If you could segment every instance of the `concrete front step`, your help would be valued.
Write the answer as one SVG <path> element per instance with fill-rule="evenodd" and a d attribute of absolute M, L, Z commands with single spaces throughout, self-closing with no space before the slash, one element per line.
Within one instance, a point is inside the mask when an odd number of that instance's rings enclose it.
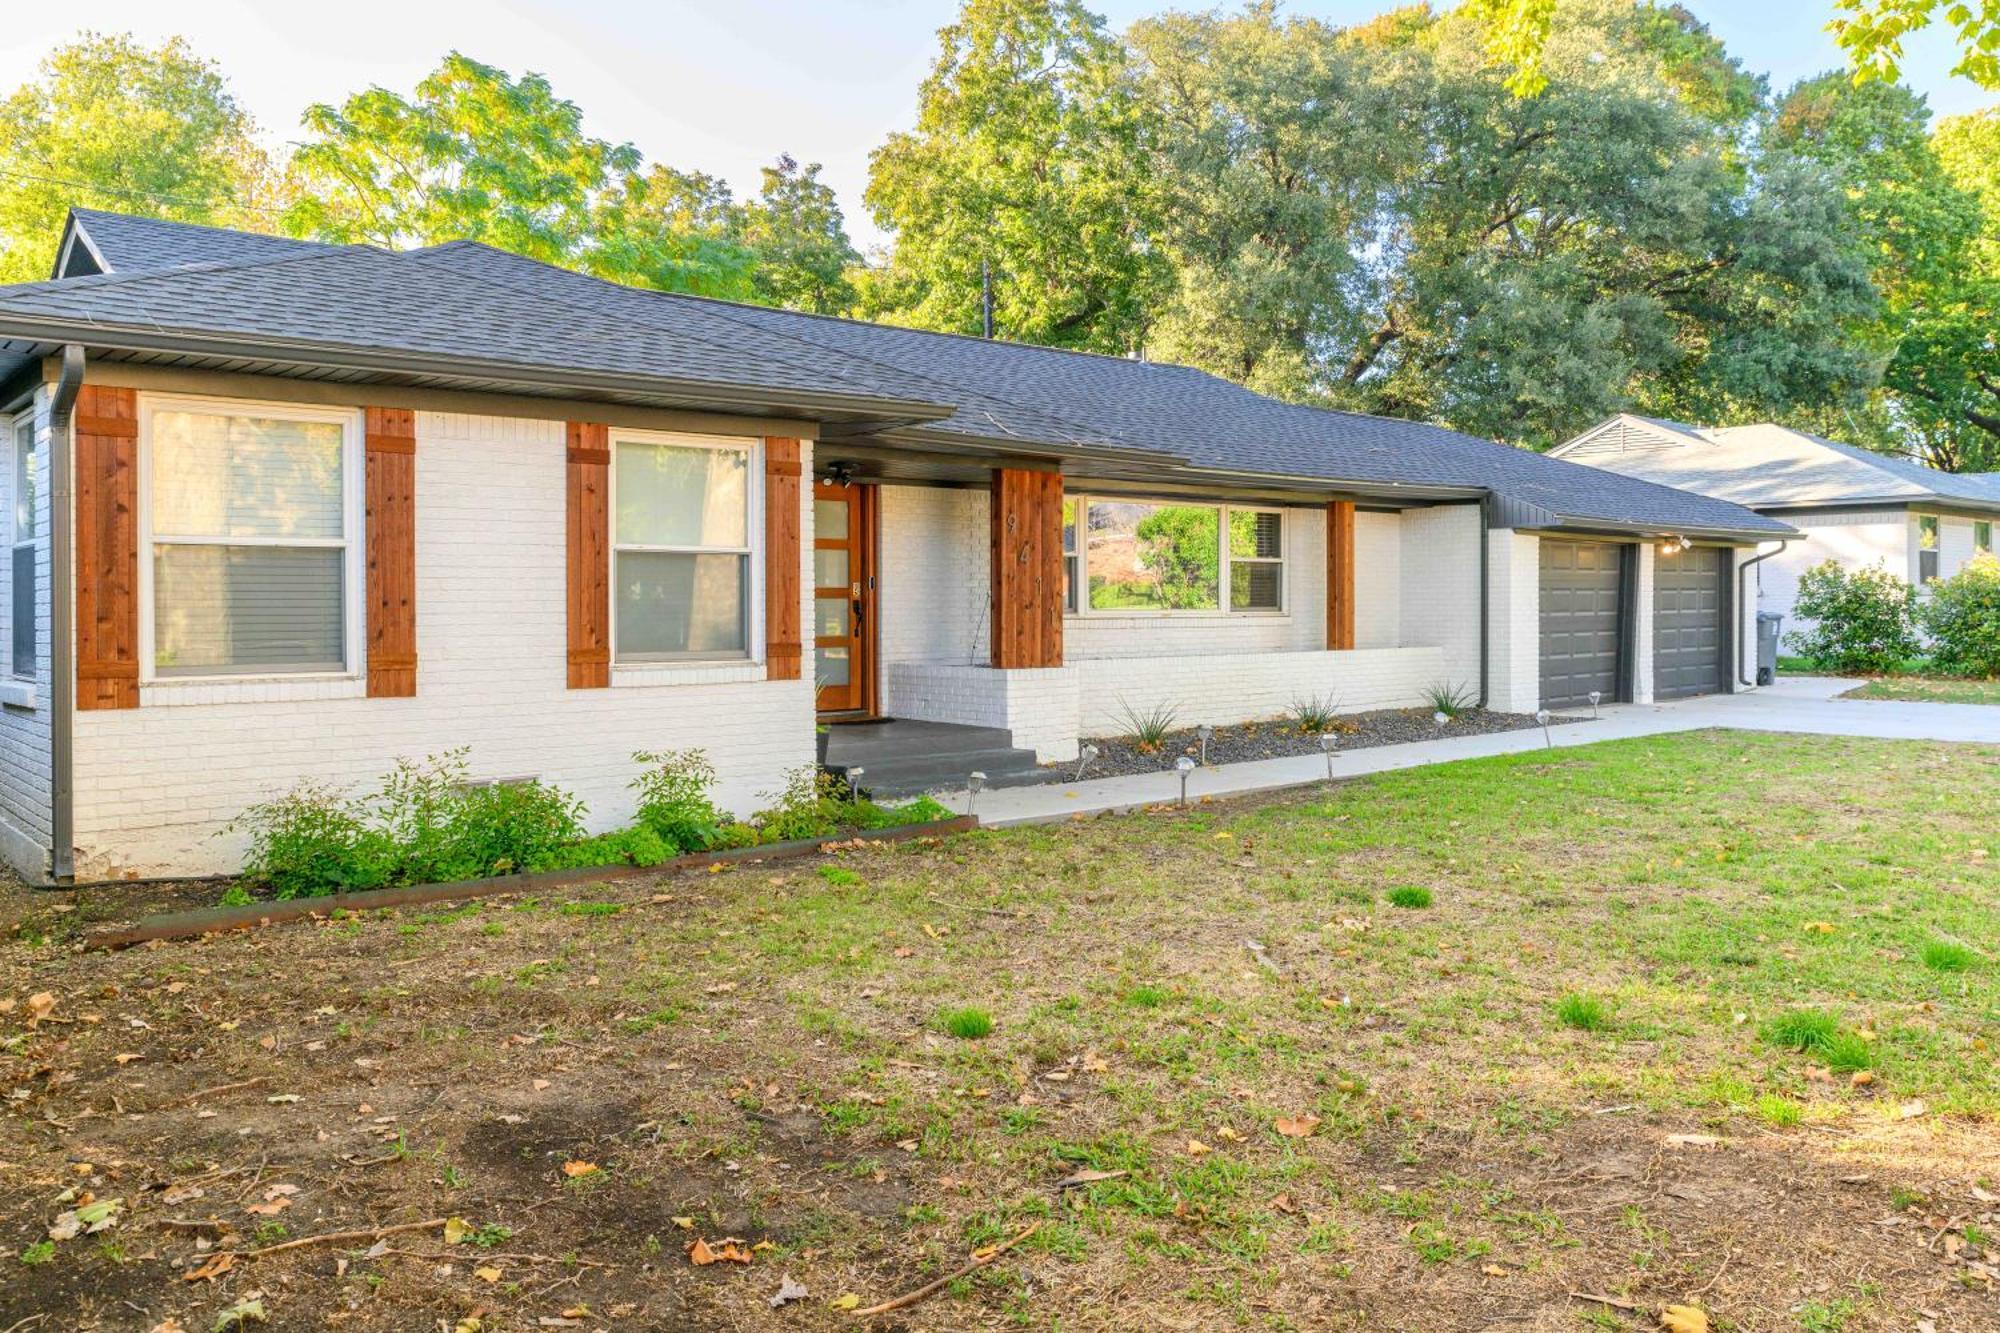
<path fill-rule="evenodd" d="M 971 771 L 984 772 L 990 786 L 1010 786 L 1040 779 L 1034 752 L 1014 745 L 1009 730 L 998 728 L 897 719 L 879 723 L 835 724 L 828 729 L 827 769 L 844 777 L 855 767 L 864 770 L 857 785 L 880 796 L 907 796 L 935 790 L 963 788 Z"/>

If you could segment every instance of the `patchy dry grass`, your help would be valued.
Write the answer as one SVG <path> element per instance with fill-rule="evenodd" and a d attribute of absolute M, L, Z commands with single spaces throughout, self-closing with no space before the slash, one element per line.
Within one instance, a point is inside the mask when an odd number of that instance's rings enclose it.
<path fill-rule="evenodd" d="M 0 1329 L 46 1311 L 52 1328 L 148 1330 L 171 1315 L 192 1331 L 258 1292 L 277 1328 L 510 1330 L 854 1327 L 839 1297 L 864 1305 L 915 1289 L 1033 1226 L 1026 1241 L 875 1328 L 1649 1329 L 1670 1300 L 1705 1306 L 1718 1330 L 1906 1329 L 1923 1309 L 1941 1330 L 2000 1327 L 1993 1282 L 2000 1187 L 2000 873 L 1988 853 L 2000 800 L 2000 750 L 1972 747 L 1711 733 L 1655 738 L 1380 775 L 1307 794 L 841 854 L 836 876 L 793 863 L 351 919 L 103 957 L 73 951 L 80 923 L 175 899 L 171 890 L 5 900 L 15 939 L 0 954 L 7 1125 L 0 1146 Z M 184 1281 L 215 1251 L 448 1216 L 465 1219 L 456 1245 L 435 1228 L 239 1259 L 211 1280 Z M 122 1201 L 117 1227 L 41 1248 L 71 1189 Z M 692 1265 L 686 1247 L 735 1237 L 753 1262 Z M 779 1312 L 766 1304 L 787 1275 L 811 1295 Z M 1430 890 L 1427 911 L 1389 905 L 1401 887 Z M 55 1009 L 31 1029 L 29 996 L 42 990 Z"/>
<path fill-rule="evenodd" d="M 1842 694 L 1841 698 L 1867 700 L 1897 700 L 1921 702 L 2000 705 L 2000 679 L 1967 679 L 1940 677 L 1895 676 L 1873 679 Z"/>

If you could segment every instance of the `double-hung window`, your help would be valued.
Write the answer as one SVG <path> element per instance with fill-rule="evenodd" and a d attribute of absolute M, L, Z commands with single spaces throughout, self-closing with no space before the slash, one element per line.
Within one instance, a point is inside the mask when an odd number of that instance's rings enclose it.
<path fill-rule="evenodd" d="M 1281 612 L 1284 608 L 1283 516 L 1282 511 L 1223 505 L 1079 496 L 1064 501 L 1064 551 L 1067 611 L 1073 613 Z"/>
<path fill-rule="evenodd" d="M 1921 515 L 1918 520 L 1919 584 L 1927 583 L 1939 578 L 1939 547 L 1940 519 L 1934 515 Z"/>
<path fill-rule="evenodd" d="M 37 671 L 37 643 L 36 592 L 38 536 L 36 459 L 34 449 L 34 422 L 32 414 L 18 419 L 14 425 L 12 468 L 12 524 L 10 577 L 11 671 L 14 676 L 33 680 Z"/>
<path fill-rule="evenodd" d="M 692 437 L 655 438 L 614 433 L 613 517 L 614 661 L 621 663 L 742 659 L 751 655 L 753 449 L 746 441 Z"/>
<path fill-rule="evenodd" d="M 1989 520 L 1979 520 L 1973 522 L 1973 542 L 1976 553 L 1991 553 L 1993 549 L 1992 529 L 1994 524 Z"/>
<path fill-rule="evenodd" d="M 356 669 L 359 655 L 360 513 L 358 420 L 351 411 L 162 400 L 148 402 L 142 416 L 141 499 L 146 557 L 142 573 L 150 672 L 154 678 L 344 673 Z"/>

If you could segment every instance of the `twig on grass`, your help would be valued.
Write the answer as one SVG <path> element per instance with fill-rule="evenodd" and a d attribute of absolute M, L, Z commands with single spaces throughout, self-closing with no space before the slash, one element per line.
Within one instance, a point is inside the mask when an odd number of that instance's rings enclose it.
<path fill-rule="evenodd" d="M 1023 919 L 1027 914 L 1015 910 L 993 907 L 988 907 L 970 903 L 956 902 L 933 895 L 925 894 L 926 901 L 945 907 L 1014 919 Z"/>
<path fill-rule="evenodd" d="M 1567 1294 L 1573 1299 L 1600 1304 L 1625 1311 L 1641 1311 L 1649 1308 L 1642 1304 L 1601 1295 L 1573 1291 Z"/>
<path fill-rule="evenodd" d="M 987 1265 L 1004 1253 L 1028 1238 L 1039 1228 L 1040 1223 L 1036 1221 L 1008 1240 L 975 1255 L 973 1259 L 958 1269 L 902 1296 L 853 1312 L 855 1318 L 871 1317 L 909 1307 L 935 1294 L 954 1282 Z"/>
<path fill-rule="evenodd" d="M 243 1089 L 263 1084 L 268 1081 L 266 1077 L 261 1076 L 245 1080 L 207 1088 L 189 1094 L 168 1105 L 186 1105 L 205 1097 L 219 1093 Z"/>
<path fill-rule="evenodd" d="M 445 1226 L 446 1218 L 434 1218 L 423 1221 L 400 1224 L 383 1227 L 336 1232 L 301 1238 L 253 1250 L 233 1252 L 236 1258 L 252 1259 L 304 1247 L 361 1240 L 377 1240 L 389 1235 L 429 1229 Z"/>

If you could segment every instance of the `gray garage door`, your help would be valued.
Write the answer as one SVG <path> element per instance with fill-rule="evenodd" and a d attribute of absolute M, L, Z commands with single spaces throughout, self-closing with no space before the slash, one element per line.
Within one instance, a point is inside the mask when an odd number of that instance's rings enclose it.
<path fill-rule="evenodd" d="M 1619 698 L 1622 546 L 1612 543 L 1544 540 L 1540 547 L 1541 699 L 1546 708 L 1587 706 L 1590 692 L 1598 691 L 1606 702 Z"/>
<path fill-rule="evenodd" d="M 1728 553 L 1718 548 L 1693 548 L 1673 554 L 1656 556 L 1654 571 L 1654 694 L 1661 700 L 1727 690 Z"/>

